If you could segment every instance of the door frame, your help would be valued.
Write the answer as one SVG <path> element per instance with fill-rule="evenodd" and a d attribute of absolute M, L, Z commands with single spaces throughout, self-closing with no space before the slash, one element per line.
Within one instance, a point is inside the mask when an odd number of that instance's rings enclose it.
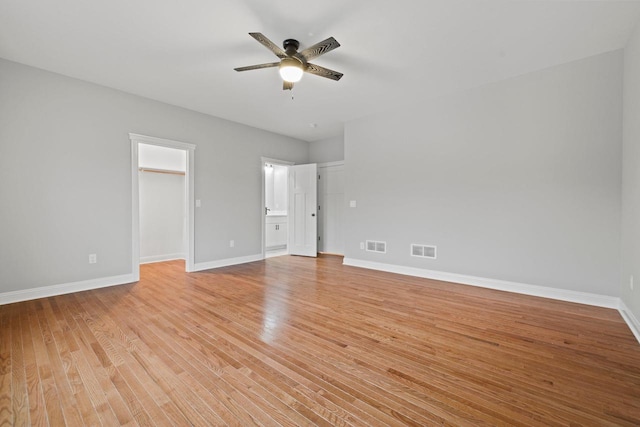
<path fill-rule="evenodd" d="M 295 164 L 294 162 L 265 157 L 261 157 L 260 167 L 262 184 L 260 213 L 261 223 L 261 256 L 264 260 L 266 256 L 266 250 L 265 246 L 266 242 L 266 215 L 265 211 L 266 201 L 266 180 L 265 163 L 270 163 L 283 166 L 291 166 Z M 289 246 L 287 241 L 287 251 Z"/>
<path fill-rule="evenodd" d="M 187 237 L 185 272 L 194 272 L 194 256 L 195 252 L 194 225 L 195 221 L 194 206 L 194 165 L 196 145 L 187 143 L 133 133 L 129 133 L 131 144 L 131 171 L 132 193 L 132 274 L 135 282 L 140 280 L 140 223 L 139 200 L 139 143 L 153 145 L 186 151 L 185 194 L 185 206 Z"/>

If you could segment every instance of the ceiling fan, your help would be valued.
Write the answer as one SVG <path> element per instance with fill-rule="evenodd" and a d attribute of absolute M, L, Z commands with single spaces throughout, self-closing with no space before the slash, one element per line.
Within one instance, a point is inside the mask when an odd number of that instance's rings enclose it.
<path fill-rule="evenodd" d="M 343 74 L 308 62 L 310 60 L 338 48 L 341 45 L 332 37 L 331 37 L 299 52 L 298 53 L 299 41 L 292 39 L 288 39 L 284 40 L 283 45 L 284 50 L 280 48 L 261 33 L 249 33 L 249 35 L 273 52 L 281 61 L 236 68 L 234 69 L 238 72 L 265 68 L 279 67 L 279 72 L 283 80 L 283 90 L 291 90 L 296 82 L 300 80 L 304 72 L 331 79 L 336 81 L 340 80 Z"/>

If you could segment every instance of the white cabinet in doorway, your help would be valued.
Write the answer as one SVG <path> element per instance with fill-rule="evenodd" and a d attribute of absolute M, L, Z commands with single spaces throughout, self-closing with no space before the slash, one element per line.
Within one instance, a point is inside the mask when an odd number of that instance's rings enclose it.
<path fill-rule="evenodd" d="M 265 224 L 266 227 L 265 244 L 266 249 L 274 249 L 285 248 L 287 245 L 288 234 L 287 229 L 287 216 L 276 215 L 278 216 L 267 216 Z"/>

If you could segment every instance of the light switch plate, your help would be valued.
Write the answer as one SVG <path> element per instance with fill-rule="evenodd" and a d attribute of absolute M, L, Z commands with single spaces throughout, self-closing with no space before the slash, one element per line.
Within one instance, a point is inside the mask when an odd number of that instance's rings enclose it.
<path fill-rule="evenodd" d="M 349 203 L 349 205 L 351 208 L 355 208 L 357 206 L 357 202 L 355 200 L 351 200 Z"/>

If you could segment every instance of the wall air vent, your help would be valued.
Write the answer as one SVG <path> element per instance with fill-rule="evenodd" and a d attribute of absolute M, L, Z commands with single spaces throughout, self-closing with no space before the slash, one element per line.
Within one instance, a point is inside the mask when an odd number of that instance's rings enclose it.
<path fill-rule="evenodd" d="M 425 245 L 415 244 L 411 244 L 411 256 L 418 257 L 433 259 L 436 259 L 436 246 Z"/>
<path fill-rule="evenodd" d="M 366 243 L 366 250 L 370 252 L 386 253 L 386 242 L 377 241 L 373 241 L 367 240 Z"/>

